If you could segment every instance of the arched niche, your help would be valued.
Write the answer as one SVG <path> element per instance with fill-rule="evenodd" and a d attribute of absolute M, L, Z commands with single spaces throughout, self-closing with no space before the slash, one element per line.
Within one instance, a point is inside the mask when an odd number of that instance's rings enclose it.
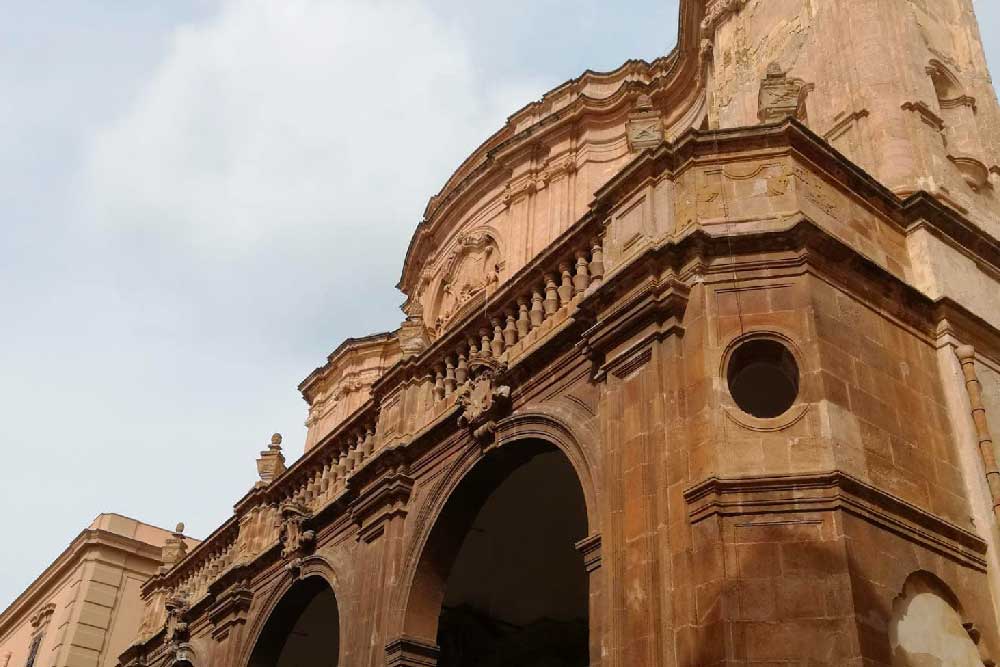
<path fill-rule="evenodd" d="M 948 158 L 961 173 L 963 178 L 973 190 L 977 191 L 988 183 L 989 170 L 982 161 L 982 146 L 975 117 L 976 111 L 975 99 L 967 94 L 965 88 L 957 76 L 940 61 L 931 60 L 927 66 L 926 71 L 932 82 L 937 100 L 941 123 L 941 131 L 947 150 Z"/>
<path fill-rule="evenodd" d="M 894 600 L 889 626 L 889 635 L 893 667 L 981 667 L 985 664 L 979 648 L 973 638 L 972 625 L 963 622 L 962 610 L 958 599 L 945 583 L 929 572 L 919 571 L 910 575 L 904 584 L 902 593 Z"/>
<path fill-rule="evenodd" d="M 247 667 L 336 667 L 340 666 L 340 616 L 336 596 L 327 581 L 322 576 L 308 576 L 292 584 L 271 611 L 257 638 L 252 652 L 247 663 Z"/>
<path fill-rule="evenodd" d="M 440 667 L 489 667 L 510 664 L 553 667 L 581 667 L 590 664 L 590 577 L 577 544 L 589 535 L 587 503 L 577 470 L 564 452 L 543 438 L 520 439 L 490 451 L 465 472 L 438 512 L 419 557 L 404 610 L 404 636 L 422 647 L 438 647 L 419 664 L 436 664 Z"/>
<path fill-rule="evenodd" d="M 480 228 L 462 234 L 457 238 L 444 260 L 435 279 L 435 292 L 429 308 L 424 304 L 427 323 L 436 335 L 441 335 L 449 323 L 479 305 L 499 282 L 504 263 L 503 252 L 496 232 L 487 228 Z"/>

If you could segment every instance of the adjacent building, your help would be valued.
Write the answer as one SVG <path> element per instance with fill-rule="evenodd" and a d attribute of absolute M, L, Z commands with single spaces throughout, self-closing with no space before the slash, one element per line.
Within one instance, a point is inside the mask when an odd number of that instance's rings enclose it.
<path fill-rule="evenodd" d="M 134 640 L 142 615 L 143 608 L 140 592 L 142 584 L 162 566 L 164 547 L 173 542 L 196 543 L 180 535 L 116 514 L 107 513 L 100 515 L 75 538 L 59 556 L 0 616 L 0 667 L 114 667 L 119 654 Z"/>

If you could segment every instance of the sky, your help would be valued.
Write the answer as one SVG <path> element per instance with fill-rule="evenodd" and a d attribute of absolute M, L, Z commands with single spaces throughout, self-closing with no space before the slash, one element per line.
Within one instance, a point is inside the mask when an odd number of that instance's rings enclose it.
<path fill-rule="evenodd" d="M 116 512 L 167 528 L 183 520 L 190 535 L 202 538 L 231 514 L 233 503 L 256 481 L 255 459 L 274 431 L 283 433 L 289 463 L 302 452 L 306 406 L 295 387 L 344 338 L 397 327 L 403 297 L 395 288 L 407 244 L 426 203 L 463 159 L 516 109 L 585 69 L 610 70 L 629 58 L 652 59 L 669 51 L 676 41 L 677 0 L 635 0 L 627 4 L 586 0 L 281 0 L 172 0 L 168 2 L 60 0 L 42 3 L 0 2 L 0 408 L 0 440 L 5 451 L 0 483 L 0 506 L 7 508 L 0 560 L 0 609 L 14 599 L 99 512 Z M 1000 1 L 975 0 L 993 72 L 1000 72 Z"/>

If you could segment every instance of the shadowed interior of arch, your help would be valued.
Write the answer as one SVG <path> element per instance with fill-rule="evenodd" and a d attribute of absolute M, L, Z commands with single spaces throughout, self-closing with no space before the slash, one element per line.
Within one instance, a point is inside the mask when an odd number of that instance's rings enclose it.
<path fill-rule="evenodd" d="M 336 667 L 339 663 L 339 612 L 335 595 L 327 583 L 320 577 L 313 576 L 296 583 L 285 595 L 271 613 L 257 641 L 249 662 L 249 667 Z"/>
<path fill-rule="evenodd" d="M 478 463 L 451 495 L 432 532 L 423 558 L 437 574 L 414 591 L 433 600 L 424 613 L 437 616 L 435 639 L 441 651 L 438 667 L 489 667 L 514 664 L 525 666 L 577 667 L 589 664 L 588 583 L 582 557 L 574 544 L 587 535 L 587 517 L 584 496 L 574 468 L 562 452 L 542 442 L 518 442 L 497 450 Z"/>

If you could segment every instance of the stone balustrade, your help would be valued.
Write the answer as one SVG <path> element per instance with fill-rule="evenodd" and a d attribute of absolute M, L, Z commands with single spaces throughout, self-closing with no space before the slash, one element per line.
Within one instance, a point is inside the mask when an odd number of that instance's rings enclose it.
<path fill-rule="evenodd" d="M 237 505 L 234 517 L 174 566 L 152 578 L 144 588 L 147 605 L 143 634 L 153 634 L 167 622 L 172 604 L 189 608 L 199 604 L 210 593 L 213 583 L 236 566 L 248 563 L 280 545 L 284 556 L 304 548 L 310 537 L 307 520 L 349 495 L 349 481 L 387 442 L 378 428 L 382 393 L 364 405 L 285 471 L 282 460 Z M 486 299 L 482 311 L 459 322 L 424 353 L 397 365 L 410 364 L 406 375 L 383 378 L 398 384 L 431 385 L 429 408 L 423 416 L 423 423 L 430 423 L 453 405 L 458 395 L 471 381 L 470 363 L 494 362 L 499 365 L 512 365 L 566 321 L 584 295 L 600 286 L 606 273 L 602 239 L 594 235 L 595 220 L 583 221 L 535 262 Z M 280 457 L 280 436 L 275 435 L 269 456 Z"/>
<path fill-rule="evenodd" d="M 469 361 L 491 359 L 499 363 L 510 364 L 542 338 L 553 326 L 567 317 L 571 310 L 584 294 L 600 285 L 605 271 L 602 242 L 597 237 L 578 247 L 553 264 L 551 270 L 539 273 L 535 280 L 514 295 L 506 295 L 506 300 L 486 304 L 485 310 L 487 314 L 478 325 L 474 324 L 457 335 L 458 342 L 433 365 L 433 395 L 436 402 L 445 401 L 469 381 Z"/>

